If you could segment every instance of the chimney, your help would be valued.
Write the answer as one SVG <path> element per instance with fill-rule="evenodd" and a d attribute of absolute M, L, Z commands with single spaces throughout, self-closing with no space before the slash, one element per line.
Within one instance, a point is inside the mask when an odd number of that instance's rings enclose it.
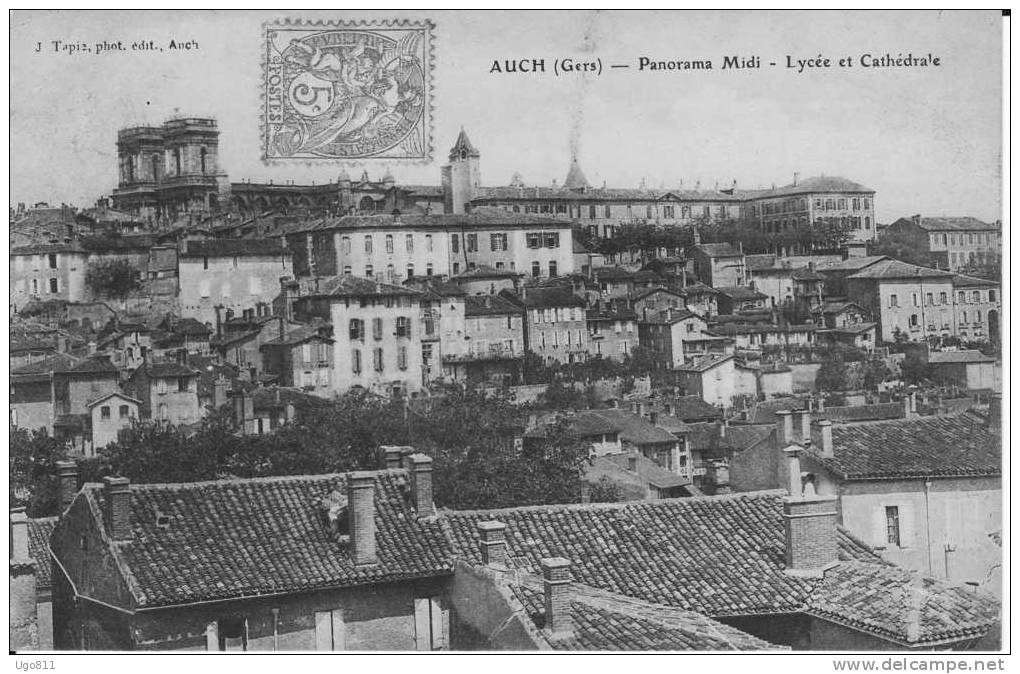
<path fill-rule="evenodd" d="M 912 408 L 911 402 L 911 395 L 908 393 L 903 396 L 902 400 L 903 410 L 903 419 L 911 419 L 914 415 Z"/>
<path fill-rule="evenodd" d="M 787 573 L 794 575 L 818 576 L 827 567 L 838 560 L 836 497 L 823 497 L 814 495 L 812 490 L 805 494 L 802 484 L 799 456 L 801 449 L 794 444 L 784 450 L 787 459 L 790 495 L 783 499 L 783 511 Z"/>
<path fill-rule="evenodd" d="M 402 460 L 406 450 L 410 450 L 413 448 L 401 446 L 384 445 L 380 447 L 380 452 L 383 458 L 383 467 L 386 469 L 399 469 L 402 465 Z"/>
<path fill-rule="evenodd" d="M 727 432 L 728 422 L 724 420 L 720 419 L 717 423 L 718 431 L 720 439 L 726 438 Z"/>
<path fill-rule="evenodd" d="M 823 457 L 829 458 L 833 457 L 832 422 L 826 419 L 821 419 L 812 424 L 810 430 L 810 439 L 812 444 Z"/>
<path fill-rule="evenodd" d="M 351 555 L 355 566 L 369 566 L 377 563 L 375 509 L 375 474 L 367 471 L 356 471 L 347 474 L 348 489 L 350 545 Z"/>
<path fill-rule="evenodd" d="M 131 499 L 130 482 L 127 477 L 103 477 L 104 491 L 104 513 L 108 536 L 114 541 L 123 541 L 132 539 L 131 512 Z"/>
<path fill-rule="evenodd" d="M 78 468 L 75 461 L 59 461 L 55 463 L 58 483 L 58 503 L 59 511 L 62 513 L 68 508 L 78 491 Z"/>
<path fill-rule="evenodd" d="M 724 460 L 715 460 L 708 463 L 706 474 L 706 482 L 712 485 L 712 495 L 731 493 L 728 463 Z"/>
<path fill-rule="evenodd" d="M 433 499 L 432 476 L 433 459 L 422 453 L 416 453 L 409 456 L 414 509 L 419 517 L 428 517 L 435 514 Z"/>
<path fill-rule="evenodd" d="M 825 394 L 820 392 L 817 399 L 816 410 L 821 413 L 825 411 Z"/>
<path fill-rule="evenodd" d="M 632 454 L 628 455 L 627 460 L 628 469 L 632 472 L 637 472 L 637 455 L 632 453 Z"/>
<path fill-rule="evenodd" d="M 799 172 L 794 172 L 793 177 L 793 186 L 797 186 L 799 179 Z"/>
<path fill-rule="evenodd" d="M 799 441 L 803 443 L 811 440 L 811 412 L 805 409 L 803 410 L 795 410 L 793 413 L 795 433 L 799 434 Z"/>
<path fill-rule="evenodd" d="M 493 566 L 505 567 L 506 563 L 505 529 L 506 525 L 499 521 L 489 520 L 480 522 L 476 525 L 480 536 L 480 551 L 483 564 Z"/>
<path fill-rule="evenodd" d="M 543 578 L 545 613 L 545 626 L 554 638 L 562 638 L 572 636 L 574 631 L 570 603 L 571 562 L 563 557 L 541 558 L 540 563 Z"/>
<path fill-rule="evenodd" d="M 1002 398 L 1001 394 L 993 393 L 990 398 L 988 417 L 988 424 L 991 429 L 997 432 L 1001 429 L 1002 421 L 1001 414 Z"/>
<path fill-rule="evenodd" d="M 218 410 L 227 403 L 227 392 L 230 382 L 221 374 L 213 383 L 213 407 Z"/>
<path fill-rule="evenodd" d="M 10 560 L 26 561 L 30 560 L 28 524 L 29 520 L 23 507 L 18 508 L 12 508 L 10 511 Z"/>
<path fill-rule="evenodd" d="M 777 418 L 776 425 L 776 440 L 779 446 L 783 447 L 789 444 L 793 441 L 793 422 L 790 410 L 779 410 L 775 413 Z"/>

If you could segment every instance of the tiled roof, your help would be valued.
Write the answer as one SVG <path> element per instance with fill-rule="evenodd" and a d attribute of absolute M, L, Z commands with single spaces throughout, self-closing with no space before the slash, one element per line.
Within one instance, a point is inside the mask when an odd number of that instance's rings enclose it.
<path fill-rule="evenodd" d="M 999 617 L 999 607 L 995 601 L 975 601 L 975 591 L 928 578 L 922 578 L 900 567 L 847 561 L 826 572 L 824 579 L 811 599 L 807 612 L 832 621 L 883 635 L 904 643 L 928 643 L 981 637 Z M 911 614 L 917 610 L 919 634 L 912 635 Z M 865 574 L 871 577 L 868 583 L 861 582 Z"/>
<path fill-rule="evenodd" d="M 884 260 L 890 260 L 889 256 L 864 256 L 860 257 L 851 257 L 839 262 L 827 263 L 819 266 L 819 270 L 823 272 L 830 271 L 838 272 L 841 271 L 855 271 L 863 269 L 871 265 Z"/>
<path fill-rule="evenodd" d="M 96 236 L 81 238 L 81 246 L 88 251 L 100 253 L 107 252 L 147 252 L 156 242 L 156 236 L 149 234 L 140 234 L 136 235 L 114 236 Z"/>
<path fill-rule="evenodd" d="M 713 334 L 728 336 L 751 334 L 763 334 L 784 333 L 786 334 L 812 332 L 820 329 L 815 324 L 791 325 L 753 324 L 747 324 L 732 322 L 727 324 L 717 325 L 710 328 Z"/>
<path fill-rule="evenodd" d="M 954 287 L 979 287 L 992 286 L 996 287 L 1000 285 L 1000 283 L 996 281 L 969 276 L 961 274 L 955 274 L 953 278 L 953 283 Z"/>
<path fill-rule="evenodd" d="M 950 272 L 919 266 L 893 259 L 886 259 L 869 266 L 848 277 L 852 279 L 893 279 L 916 278 L 950 278 L 954 275 Z"/>
<path fill-rule="evenodd" d="M 681 396 L 676 399 L 676 416 L 684 422 L 688 423 L 708 420 L 722 418 L 723 414 L 719 409 L 711 405 L 699 396 L 695 395 L 689 395 L 687 396 Z"/>
<path fill-rule="evenodd" d="M 598 267 L 592 270 L 592 276 L 598 279 L 633 279 L 635 272 L 629 270 L 624 268 L 616 267 Z"/>
<path fill-rule="evenodd" d="M 777 267 L 777 259 L 775 255 L 767 254 L 754 254 L 745 256 L 746 266 L 749 271 L 760 271 L 782 269 L 781 265 Z"/>
<path fill-rule="evenodd" d="M 864 312 L 864 308 L 857 303 L 846 300 L 837 300 L 833 301 L 824 301 L 816 311 L 823 314 L 837 314 L 847 309 L 856 308 L 860 311 Z"/>
<path fill-rule="evenodd" d="M 10 255 L 33 255 L 55 253 L 75 253 L 85 255 L 88 253 L 76 239 L 70 243 L 40 243 L 10 248 Z"/>
<path fill-rule="evenodd" d="M 677 371 L 692 372 L 705 372 L 730 360 L 735 359 L 733 355 L 711 354 L 693 359 L 691 363 L 685 364 L 676 368 Z"/>
<path fill-rule="evenodd" d="M 988 428 L 986 418 L 972 412 L 911 419 L 900 419 L 863 424 L 834 426 L 832 430 L 833 440 L 833 457 L 821 457 L 815 449 L 809 450 L 821 463 L 841 479 L 885 479 L 923 477 L 1001 476 L 1001 439 L 998 433 Z"/>
<path fill-rule="evenodd" d="M 349 553 L 349 543 L 336 538 L 321 519 L 320 502 L 334 491 L 346 495 L 347 475 L 295 476 L 171 485 L 131 485 L 132 540 L 112 544 L 138 606 L 156 606 L 404 580 L 448 574 L 452 571 L 450 548 L 436 519 L 417 520 L 409 505 L 406 470 L 389 470 L 375 472 L 377 565 L 356 568 Z M 90 483 L 83 490 L 97 514 L 102 512 L 103 487 Z M 168 526 L 157 525 L 157 514 L 168 517 Z"/>
<path fill-rule="evenodd" d="M 693 282 L 684 287 L 682 291 L 684 295 L 701 294 L 718 294 L 718 291 L 710 286 L 700 282 Z"/>
<path fill-rule="evenodd" d="M 827 406 L 824 411 L 812 412 L 812 419 L 827 419 L 831 421 L 844 423 L 896 419 L 903 418 L 904 412 L 903 402 L 889 402 L 887 403 L 876 403 L 848 406 Z"/>
<path fill-rule="evenodd" d="M 207 326 L 196 319 L 191 317 L 185 317 L 175 322 L 173 326 L 173 332 L 179 334 L 194 336 L 206 336 L 211 334 L 212 330 Z"/>
<path fill-rule="evenodd" d="M 988 356 L 982 353 L 978 350 L 961 350 L 959 351 L 940 351 L 930 352 L 928 358 L 928 362 L 932 364 L 967 363 L 992 363 L 996 361 L 995 357 Z"/>
<path fill-rule="evenodd" d="M 548 640 L 553 649 L 571 651 L 683 651 L 690 650 L 707 651 L 764 650 L 781 648 L 697 613 L 648 603 L 574 584 L 571 588 L 570 614 L 574 628 L 571 637 Z M 543 629 L 546 623 L 544 597 L 539 580 L 509 586 L 536 628 Z"/>
<path fill-rule="evenodd" d="M 621 409 L 602 409 L 578 414 L 596 416 L 607 421 L 611 425 L 619 430 L 621 439 L 636 445 L 666 443 L 676 442 L 675 436 L 667 431 L 658 427 L 645 418 Z"/>
<path fill-rule="evenodd" d="M 29 553 L 35 567 L 36 583 L 36 592 L 47 591 L 51 588 L 51 570 L 52 564 L 49 549 L 49 540 L 57 521 L 56 517 L 28 519 Z"/>
<path fill-rule="evenodd" d="M 618 469 L 630 471 L 630 459 L 635 458 L 635 468 L 632 472 L 652 486 L 662 490 L 690 484 L 690 480 L 685 477 L 672 472 L 660 466 L 654 461 L 640 454 L 634 455 L 620 453 L 601 456 L 596 458 L 596 463 L 600 462 L 611 463 Z"/>
<path fill-rule="evenodd" d="M 251 394 L 254 410 L 279 409 L 291 404 L 297 409 L 303 409 L 311 407 L 318 408 L 331 406 L 331 401 L 325 398 L 306 393 L 296 388 L 272 386 L 254 388 Z"/>
<path fill-rule="evenodd" d="M 527 308 L 580 307 L 586 307 L 584 299 L 573 293 L 572 289 L 567 286 L 556 286 L 539 288 L 533 287 L 525 289 L 523 298 L 505 289 L 500 291 L 500 295 L 511 301 L 515 301 Z"/>
<path fill-rule="evenodd" d="M 138 370 L 144 370 L 147 375 L 151 377 L 177 377 L 198 376 L 199 373 L 190 367 L 176 362 L 148 362 L 143 365 L 139 366 Z"/>
<path fill-rule="evenodd" d="M 290 326 L 282 339 L 279 337 L 263 342 L 260 348 L 265 348 L 268 346 L 296 345 L 314 339 L 321 339 L 331 343 L 335 340 L 327 337 L 323 337 L 320 333 L 320 326 L 306 325 L 299 326 Z"/>
<path fill-rule="evenodd" d="M 339 275 L 341 276 L 319 277 L 312 279 L 303 279 L 301 286 L 301 296 L 324 296 L 347 297 L 380 296 L 420 296 L 421 292 L 415 289 L 383 283 L 361 277 L 350 275 Z"/>
<path fill-rule="evenodd" d="M 88 401 L 84 404 L 89 410 L 100 403 L 115 397 L 141 405 L 143 403 L 136 398 L 120 391 L 113 391 Z"/>
<path fill-rule="evenodd" d="M 631 296 L 633 301 L 637 301 L 658 293 L 665 293 L 680 298 L 684 296 L 682 293 L 665 288 L 648 288 L 636 292 Z"/>
<path fill-rule="evenodd" d="M 999 229 L 995 224 L 987 223 L 973 217 L 966 216 L 964 217 L 920 217 L 919 228 L 930 231 L 976 231 L 995 230 Z"/>
<path fill-rule="evenodd" d="M 701 318 L 699 315 L 684 308 L 671 309 L 661 310 L 655 314 L 642 319 L 640 323 L 650 323 L 671 325 L 689 318 Z"/>
<path fill-rule="evenodd" d="M 221 257 L 244 256 L 273 256 L 289 254 L 278 239 L 210 239 L 201 241 L 195 240 L 185 242 L 183 249 L 180 254 L 181 257 Z"/>
<path fill-rule="evenodd" d="M 574 582 L 655 604 L 697 612 L 710 617 L 809 612 L 839 620 L 836 610 L 844 600 L 853 606 L 847 613 L 858 629 L 884 636 L 897 634 L 912 612 L 912 607 L 890 597 L 915 583 L 919 575 L 887 565 L 841 528 L 837 527 L 839 561 L 820 578 L 786 574 L 782 492 L 774 491 L 625 503 L 543 506 L 499 510 L 447 512 L 442 516 L 458 556 L 473 564 L 481 564 L 477 523 L 493 519 L 504 523 L 507 554 L 519 569 L 537 573 L 542 558 L 563 557 L 571 561 Z M 964 636 L 983 634 L 995 624 L 998 605 L 994 600 L 936 583 L 929 586 L 931 596 L 921 611 L 920 629 L 906 640 L 917 645 L 945 638 L 948 624 L 959 618 Z M 861 598 L 886 593 L 879 601 L 869 602 Z"/>
<path fill-rule="evenodd" d="M 99 355 L 84 359 L 66 371 L 73 374 L 111 374 L 116 375 L 119 371 L 117 367 L 113 365 L 108 356 Z"/>
<path fill-rule="evenodd" d="M 81 359 L 75 357 L 65 353 L 58 353 L 42 360 L 24 365 L 11 371 L 11 376 L 28 375 L 35 375 L 50 374 L 54 372 L 67 372 L 78 364 Z"/>
<path fill-rule="evenodd" d="M 523 309 L 514 303 L 499 295 L 476 295 L 465 297 L 465 316 L 504 315 L 510 314 L 517 315 L 523 314 Z"/>
<path fill-rule="evenodd" d="M 597 304 L 585 313 L 588 320 L 632 321 L 637 319 L 637 314 L 635 310 L 623 306 L 611 304 L 603 306 Z"/>
<path fill-rule="evenodd" d="M 851 180 L 836 176 L 817 176 L 801 180 L 796 183 L 777 188 L 761 190 L 748 191 L 746 195 L 758 198 L 763 198 L 803 194 L 828 192 L 869 193 L 874 193 L 875 191 Z"/>
<path fill-rule="evenodd" d="M 735 300 L 740 300 L 763 299 L 768 297 L 768 296 L 748 286 L 733 286 L 729 287 L 717 287 L 716 291 L 720 294 Z"/>
<path fill-rule="evenodd" d="M 496 208 L 483 208 L 473 209 L 471 213 L 459 214 L 402 214 L 398 216 L 389 215 L 347 216 L 336 218 L 327 218 L 307 224 L 300 231 L 379 228 L 426 229 L 432 228 L 443 229 L 477 226 L 522 226 L 551 227 L 560 229 L 569 227 L 569 220 L 548 215 L 513 213 Z"/>
<path fill-rule="evenodd" d="M 730 243 L 708 243 L 696 245 L 693 250 L 702 252 L 710 257 L 739 257 L 744 254 Z"/>
<path fill-rule="evenodd" d="M 875 329 L 878 323 L 873 322 L 863 322 L 851 324 L 845 326 L 827 329 L 823 328 L 819 328 L 820 332 L 824 331 L 824 332 L 854 335 L 863 333 Z"/>

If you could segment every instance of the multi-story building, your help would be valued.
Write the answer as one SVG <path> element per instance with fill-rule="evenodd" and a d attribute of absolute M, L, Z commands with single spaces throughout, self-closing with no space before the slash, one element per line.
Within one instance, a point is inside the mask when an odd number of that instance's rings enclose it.
<path fill-rule="evenodd" d="M 287 326 L 274 338 L 263 342 L 260 346 L 263 372 L 278 376 L 278 386 L 300 388 L 305 391 L 326 397 L 330 394 L 334 352 L 333 346 L 334 340 L 326 334 L 329 330 L 328 326 L 313 325 Z"/>
<path fill-rule="evenodd" d="M 813 177 L 800 181 L 795 173 L 794 183 L 783 187 L 743 192 L 745 201 L 743 216 L 759 224 L 763 232 L 777 234 L 807 225 L 831 224 L 849 227 L 852 241 L 864 242 L 876 239 L 876 224 L 874 214 L 874 190 L 844 178 L 832 176 Z"/>
<path fill-rule="evenodd" d="M 333 276 L 302 279 L 297 285 L 296 296 L 292 299 L 293 315 L 299 321 L 323 320 L 333 326 L 333 364 L 330 393 L 344 393 L 355 387 L 381 394 L 412 394 L 423 387 L 420 305 L 421 292 L 410 288 L 385 284 L 356 276 Z"/>
<path fill-rule="evenodd" d="M 163 422 L 173 425 L 187 425 L 201 421 L 202 413 L 199 403 L 198 390 L 199 372 L 181 363 L 173 362 L 151 362 L 147 361 L 132 372 L 125 384 L 125 390 L 140 402 L 139 413 L 142 419 Z"/>
<path fill-rule="evenodd" d="M 585 361 L 591 352 L 588 328 L 585 313 L 587 304 L 569 286 L 522 288 L 518 295 L 504 290 L 499 294 L 525 310 L 525 349 L 538 355 L 546 363 L 572 363 Z"/>
<path fill-rule="evenodd" d="M 218 306 L 237 314 L 261 304 L 269 305 L 278 294 L 281 277 L 293 276 L 291 253 L 276 240 L 247 240 L 217 239 L 185 242 L 179 256 L 179 301 L 182 315 L 195 318 L 201 322 L 216 323 Z"/>
<path fill-rule="evenodd" d="M 658 313 L 643 312 L 643 317 L 638 322 L 638 328 L 640 345 L 661 369 L 673 369 L 684 365 L 687 357 L 691 355 L 688 341 L 700 342 L 705 336 L 707 324 L 704 318 L 684 308 L 668 308 Z M 700 348 L 694 352 L 701 352 Z"/>
<path fill-rule="evenodd" d="M 478 380 L 509 384 L 520 383 L 525 352 L 525 330 L 524 309 L 500 295 L 485 294 L 464 297 L 464 321 L 466 342 L 465 347 L 460 353 L 449 353 L 443 350 L 443 368 L 455 381 Z"/>
<path fill-rule="evenodd" d="M 746 259 L 742 251 L 737 247 L 729 243 L 715 243 L 713 244 L 699 244 L 693 247 L 691 254 L 694 264 L 694 270 L 698 280 L 714 288 L 724 287 L 745 286 L 748 282 Z"/>
<path fill-rule="evenodd" d="M 569 221 L 548 216 L 520 215 L 486 208 L 461 215 L 387 215 L 328 218 L 287 236 L 297 276 L 353 275 L 393 284 L 419 276 L 454 276 L 484 266 L 499 272 L 513 272 L 536 277 L 554 277 L 571 273 L 573 269 L 571 226 Z"/>
<path fill-rule="evenodd" d="M 63 300 L 73 302 L 84 301 L 86 294 L 86 277 L 89 254 L 78 242 L 69 240 L 65 242 L 32 244 L 11 248 L 10 253 L 10 308 L 16 312 L 31 300 Z"/>
<path fill-rule="evenodd" d="M 91 401 L 86 405 L 90 419 L 91 436 L 90 441 L 90 450 L 87 454 L 94 454 L 99 450 L 111 443 L 117 441 L 121 430 L 130 427 L 133 421 L 137 419 L 139 415 L 140 401 L 119 391 L 112 391 Z"/>
<path fill-rule="evenodd" d="M 887 258 L 881 258 L 846 278 L 847 297 L 872 314 L 878 324 L 879 339 L 893 342 L 898 333 L 913 341 L 933 336 L 952 336 L 974 340 L 998 339 L 1001 305 L 999 286 L 995 282 L 956 275 L 950 272 L 922 267 Z"/>
<path fill-rule="evenodd" d="M 598 301 L 586 314 L 592 352 L 592 356 L 621 361 L 630 356 L 639 344 L 638 314 L 623 301 L 610 302 Z"/>
<path fill-rule="evenodd" d="M 908 218 L 900 218 L 888 226 L 883 235 L 899 236 L 914 249 L 926 253 L 929 257 L 929 264 L 939 269 L 961 271 L 1001 260 L 1002 252 L 1002 239 L 1001 222 L 997 221 L 993 224 L 983 222 L 973 217 L 925 217 L 915 215 Z"/>
<path fill-rule="evenodd" d="M 443 281 L 438 277 L 416 277 L 409 285 L 422 291 L 420 299 L 420 330 L 422 350 L 422 375 L 425 382 L 441 380 L 445 377 L 452 378 L 457 374 L 453 366 L 447 366 L 447 361 L 454 363 L 467 356 L 470 345 L 467 332 L 465 313 L 465 291 L 457 284 Z"/>

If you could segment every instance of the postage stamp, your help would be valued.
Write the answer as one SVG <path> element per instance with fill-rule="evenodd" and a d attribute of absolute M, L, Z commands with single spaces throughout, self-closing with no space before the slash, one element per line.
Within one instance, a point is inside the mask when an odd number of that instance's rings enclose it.
<path fill-rule="evenodd" d="M 432 25 L 431 21 L 358 22 L 305 23 L 282 22 L 265 24 L 263 63 L 262 149 L 264 161 L 295 160 L 365 160 L 388 159 L 429 161 L 432 154 Z"/>

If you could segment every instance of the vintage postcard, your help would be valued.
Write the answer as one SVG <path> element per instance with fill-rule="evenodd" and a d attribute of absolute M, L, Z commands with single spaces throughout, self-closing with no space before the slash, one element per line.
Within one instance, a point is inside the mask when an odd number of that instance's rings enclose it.
<path fill-rule="evenodd" d="M 287 9 L 230 11 L 15 11 L 10 14 L 9 373 L 10 649 L 17 669 L 59 669 L 82 653 L 114 653 L 239 652 L 277 657 L 319 652 L 683 652 L 683 667 L 754 666 L 773 671 L 1001 671 L 1009 648 L 1009 457 L 1002 440 L 1009 402 L 1009 223 L 1004 178 L 1004 41 L 1011 19 L 1001 11 L 481 11 Z M 446 672 L 474 659 L 416 659 L 411 666 Z M 197 655 L 187 667 L 213 671 L 227 662 Z M 120 657 L 109 667 L 138 669 L 138 660 Z"/>

